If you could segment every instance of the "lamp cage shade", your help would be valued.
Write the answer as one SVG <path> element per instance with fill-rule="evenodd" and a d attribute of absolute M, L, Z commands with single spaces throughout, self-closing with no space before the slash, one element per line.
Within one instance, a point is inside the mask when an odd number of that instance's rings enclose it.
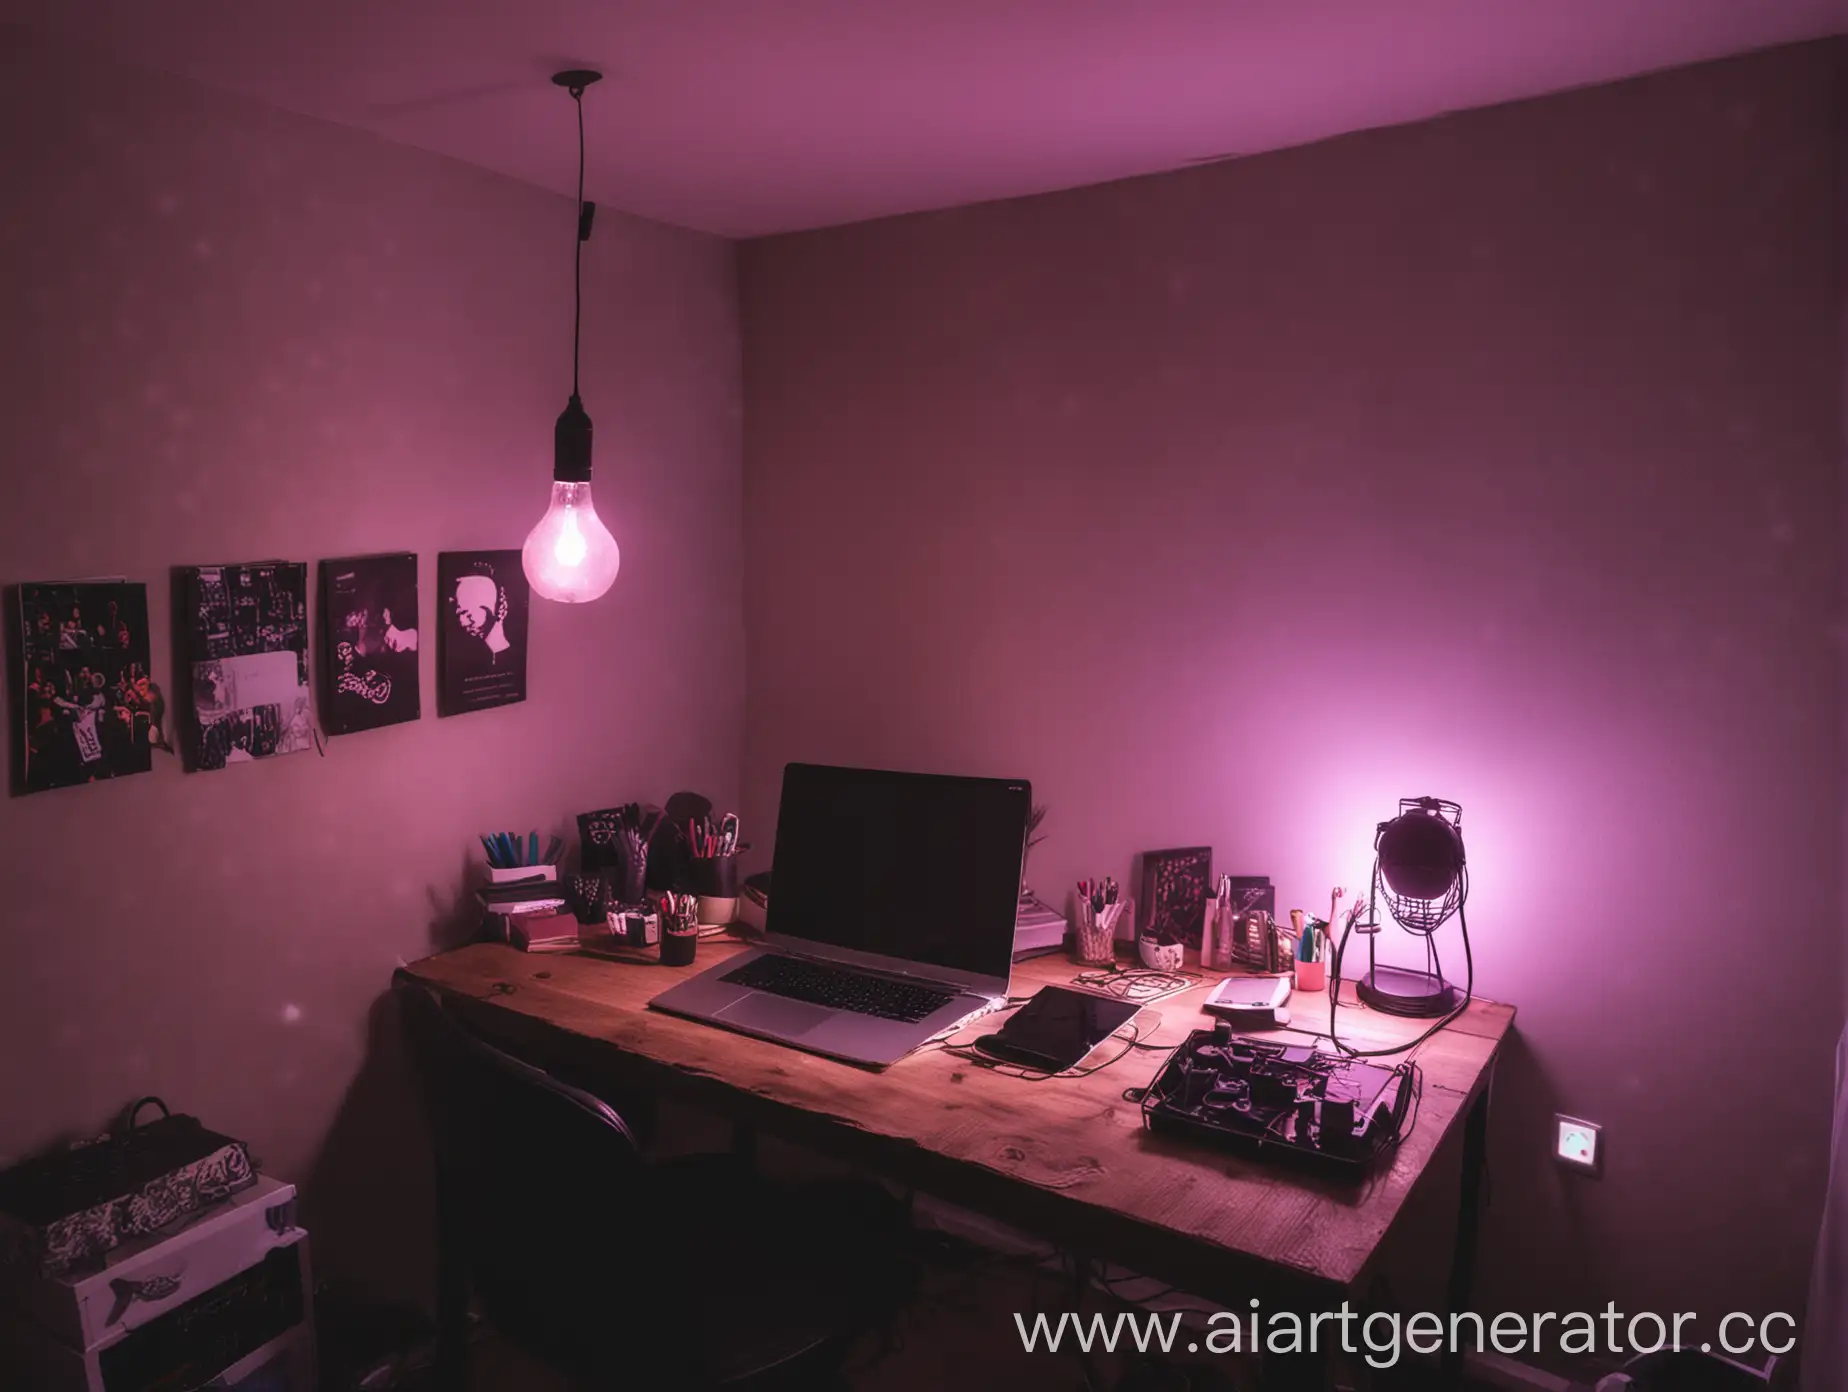
<path fill-rule="evenodd" d="M 1460 805 L 1435 798 L 1402 799 L 1398 816 L 1379 825 L 1375 840 L 1377 878 L 1389 912 L 1401 926 L 1414 933 L 1430 934 L 1459 909 L 1468 890 Z"/>

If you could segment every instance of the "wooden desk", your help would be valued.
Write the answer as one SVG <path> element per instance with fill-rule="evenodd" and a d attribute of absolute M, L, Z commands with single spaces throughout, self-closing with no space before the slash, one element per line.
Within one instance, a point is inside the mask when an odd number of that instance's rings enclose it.
<path fill-rule="evenodd" d="M 413 963 L 400 974 L 442 991 L 483 1032 L 541 1063 L 568 1062 L 576 1074 L 643 1081 L 1064 1244 L 1229 1304 L 1257 1288 L 1320 1302 L 1356 1291 L 1440 1144 L 1464 1122 L 1464 1205 L 1452 1270 L 1452 1308 L 1466 1306 L 1474 1245 L 1474 1212 L 1492 1064 L 1516 1013 L 1511 1006 L 1481 1001 L 1412 1054 L 1425 1073 L 1417 1126 L 1385 1166 L 1360 1185 L 1342 1185 L 1149 1132 L 1123 1091 L 1149 1083 L 1166 1054 L 1142 1049 L 1087 1077 L 1027 1083 L 933 1049 L 874 1072 L 646 1009 L 650 997 L 741 948 L 724 939 L 705 939 L 693 968 L 678 969 L 575 955 L 526 955 L 499 944 L 478 944 Z M 1210 1018 L 1198 1011 L 1208 983 L 1144 1009 L 1141 1039 L 1171 1045 Z M 1342 1005 L 1340 1035 L 1355 1047 L 1377 1047 L 1414 1038 L 1426 1025 Z M 1070 980 L 1080 970 L 1062 956 L 1047 956 L 1014 967 L 1014 995 Z M 1296 1024 L 1327 1030 L 1327 996 L 1294 996 Z M 996 1026 L 986 1021 L 958 1037 L 964 1041 Z"/>

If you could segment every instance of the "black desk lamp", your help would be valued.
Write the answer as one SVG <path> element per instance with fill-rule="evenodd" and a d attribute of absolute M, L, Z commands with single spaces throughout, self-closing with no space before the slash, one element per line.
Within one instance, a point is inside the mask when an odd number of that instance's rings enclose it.
<path fill-rule="evenodd" d="M 1367 921 L 1349 929 L 1367 936 L 1369 966 L 1355 984 L 1360 1001 L 1373 1009 L 1399 1016 L 1440 1019 L 1416 1044 L 1462 1012 L 1473 994 L 1473 963 L 1464 911 L 1468 882 L 1459 805 L 1441 798 L 1401 798 L 1397 817 L 1378 825 L 1374 844 L 1376 857 L 1369 894 Z M 1382 899 L 1393 919 L 1408 932 L 1425 940 L 1426 962 L 1424 969 L 1378 965 L 1375 944 L 1381 927 L 1376 908 Z M 1454 914 L 1458 917 L 1467 972 L 1466 985 L 1460 989 L 1445 979 L 1433 934 Z M 1333 959 L 1333 979 L 1330 984 L 1331 1020 L 1347 941 L 1346 933 Z M 1377 1053 L 1399 1052 L 1407 1046 Z"/>

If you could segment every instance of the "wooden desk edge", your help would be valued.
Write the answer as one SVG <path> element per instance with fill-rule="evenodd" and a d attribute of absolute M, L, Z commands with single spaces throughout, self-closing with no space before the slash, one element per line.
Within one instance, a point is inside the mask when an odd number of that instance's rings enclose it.
<path fill-rule="evenodd" d="M 701 1065 L 657 1057 L 559 1023 L 520 994 L 466 989 L 430 968 L 452 954 L 440 954 L 397 968 L 394 981 L 415 982 L 476 1008 L 464 1012 L 491 1036 L 542 1056 L 545 1062 L 663 1085 L 664 1090 L 881 1173 L 896 1181 L 1036 1232 L 1058 1235 L 1049 1239 L 1077 1250 L 1105 1253 L 1114 1261 L 1211 1297 L 1217 1287 L 1230 1295 L 1246 1293 L 1254 1277 L 1310 1288 L 1350 1290 L 1367 1275 L 1404 1214 L 1404 1199 L 1369 1252 L 1312 1268 L 1232 1247 L 1121 1212 L 1107 1204 L 1078 1198 L 969 1157 L 941 1154 L 909 1135 L 868 1126 L 855 1118 L 767 1094 Z M 1516 1012 L 1512 1006 L 1480 999 L 1463 1034 L 1487 1042 L 1490 1052 L 1433 1147 L 1445 1145 L 1488 1079 Z M 1424 1185 L 1431 1168 L 1428 1159 L 1407 1188 L 1406 1198 Z M 552 959 L 529 959 L 537 975 Z"/>

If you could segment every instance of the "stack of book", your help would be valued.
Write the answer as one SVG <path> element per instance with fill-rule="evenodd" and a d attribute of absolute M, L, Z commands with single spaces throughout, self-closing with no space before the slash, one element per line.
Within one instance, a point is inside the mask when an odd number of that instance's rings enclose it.
<path fill-rule="evenodd" d="M 513 882 L 489 885 L 477 891 L 477 898 L 489 913 L 507 915 L 547 911 L 564 907 L 567 901 L 555 876 L 536 877 Z"/>
<path fill-rule="evenodd" d="M 1067 918 L 1029 893 L 1020 900 L 1017 910 L 1013 957 L 1016 961 L 1057 951 L 1063 946 L 1068 930 Z"/>
<path fill-rule="evenodd" d="M 574 914 L 562 912 L 514 913 L 507 918 L 507 941 L 519 950 L 536 953 L 574 951 L 580 946 L 580 927 Z"/>
<path fill-rule="evenodd" d="M 474 892 L 481 905 L 488 913 L 488 929 L 493 938 L 509 940 L 508 925 L 519 913 L 559 913 L 565 909 L 565 898 L 558 884 L 558 872 L 544 875 L 523 876 L 510 884 L 491 884 Z"/>
<path fill-rule="evenodd" d="M 568 903 L 553 872 L 551 876 L 526 878 L 512 883 L 492 884 L 477 891 L 477 898 L 487 913 L 482 932 L 493 940 L 514 942 L 513 920 L 525 916 L 551 917 L 564 913 Z"/>

